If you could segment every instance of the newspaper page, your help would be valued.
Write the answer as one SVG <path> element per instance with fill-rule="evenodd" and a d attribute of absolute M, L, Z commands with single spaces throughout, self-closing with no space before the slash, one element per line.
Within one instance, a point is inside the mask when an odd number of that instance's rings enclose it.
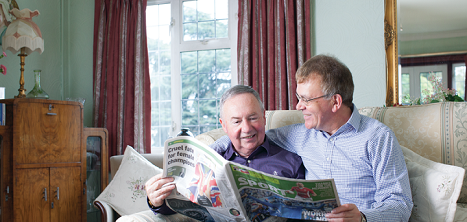
<path fill-rule="evenodd" d="M 195 138 L 187 136 L 181 136 L 169 139 L 165 143 L 164 163 L 163 176 L 175 177 L 176 189 L 166 200 L 168 206 L 175 211 L 200 221 L 252 221 L 256 222 L 281 221 L 277 218 L 286 218 L 308 220 L 318 220 L 325 221 L 324 215 L 341 204 L 339 200 L 333 179 L 323 180 L 303 180 L 280 177 L 269 174 L 235 163 L 227 161 L 219 154 Z"/>
<path fill-rule="evenodd" d="M 239 196 L 231 186 L 230 178 L 226 172 L 226 165 L 228 162 L 219 154 L 193 137 L 185 136 L 180 136 L 175 138 L 169 139 L 165 142 L 165 146 L 163 176 L 175 177 L 174 183 L 176 183 L 176 191 L 166 198 L 167 205 L 173 210 L 177 212 L 201 221 L 213 222 L 218 221 L 247 221 L 239 201 Z"/>
<path fill-rule="evenodd" d="M 334 181 L 333 179 L 323 180 L 303 180 L 280 177 L 258 171 L 253 169 L 233 162 L 229 162 L 231 174 L 235 183 L 234 187 L 241 196 L 242 205 L 247 215 L 249 221 L 259 222 L 264 221 L 271 216 L 294 219 L 322 221 L 326 221 L 325 214 L 329 213 L 333 209 L 341 205 L 337 193 Z"/>

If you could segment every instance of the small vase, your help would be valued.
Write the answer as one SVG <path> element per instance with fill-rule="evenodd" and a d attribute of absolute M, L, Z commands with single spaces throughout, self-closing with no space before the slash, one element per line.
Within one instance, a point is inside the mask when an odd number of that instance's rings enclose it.
<path fill-rule="evenodd" d="M 28 98 L 47 99 L 49 98 L 49 95 L 41 88 L 40 81 L 41 70 L 34 70 L 35 81 L 35 85 L 33 89 L 28 93 L 26 97 Z"/>

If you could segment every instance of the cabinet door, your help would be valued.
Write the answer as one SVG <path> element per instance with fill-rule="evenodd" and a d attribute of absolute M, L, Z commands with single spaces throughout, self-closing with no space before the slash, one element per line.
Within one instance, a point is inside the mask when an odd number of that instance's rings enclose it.
<path fill-rule="evenodd" d="M 84 205 L 83 202 L 83 184 L 80 179 L 80 167 L 65 167 L 61 168 L 50 168 L 50 196 L 51 206 L 53 202 L 53 208 L 51 207 L 51 221 L 56 222 L 66 221 L 67 222 L 82 221 L 82 210 Z"/>
<path fill-rule="evenodd" d="M 14 221 L 17 222 L 33 221 L 38 222 L 46 222 L 50 221 L 49 203 L 50 203 L 49 192 L 49 168 L 38 168 L 36 169 L 17 169 L 15 177 L 15 185 L 13 193 Z"/>
<path fill-rule="evenodd" d="M 81 105 L 65 104 L 51 101 L 50 103 L 45 102 L 41 103 L 37 102 L 18 102 L 15 108 L 14 123 L 14 147 L 14 160 L 16 164 L 52 163 L 73 162 L 81 162 L 80 150 L 82 135 L 82 126 Z"/>

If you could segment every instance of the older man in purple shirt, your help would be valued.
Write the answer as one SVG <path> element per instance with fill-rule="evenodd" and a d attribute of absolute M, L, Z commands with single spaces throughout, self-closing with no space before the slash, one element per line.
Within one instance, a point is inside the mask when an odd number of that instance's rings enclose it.
<path fill-rule="evenodd" d="M 301 159 L 299 156 L 269 142 L 269 140 L 265 135 L 265 110 L 257 92 L 249 86 L 237 85 L 224 92 L 220 102 L 220 122 L 224 130 L 227 134 L 231 142 L 227 150 L 219 153 L 227 160 L 234 162 L 274 175 L 291 178 L 304 179 L 305 169 Z M 147 181 L 145 185 L 148 197 L 148 204 L 154 213 L 169 214 L 176 213 L 165 205 L 165 199 L 171 192 L 175 188 L 174 184 L 162 187 L 165 184 L 173 181 L 173 177 L 164 178 L 159 174 Z"/>

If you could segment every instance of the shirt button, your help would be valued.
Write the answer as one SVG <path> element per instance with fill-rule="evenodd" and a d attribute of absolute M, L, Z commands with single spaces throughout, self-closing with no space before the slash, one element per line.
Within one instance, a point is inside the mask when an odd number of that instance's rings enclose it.
<path fill-rule="evenodd" d="M 249 163 L 252 161 L 250 160 L 246 161 Z"/>
<path fill-rule="evenodd" d="M 328 161 L 330 161 L 330 158 L 328 157 L 325 159 Z"/>
<path fill-rule="evenodd" d="M 331 141 L 332 141 L 335 139 L 333 138 L 328 139 Z"/>

